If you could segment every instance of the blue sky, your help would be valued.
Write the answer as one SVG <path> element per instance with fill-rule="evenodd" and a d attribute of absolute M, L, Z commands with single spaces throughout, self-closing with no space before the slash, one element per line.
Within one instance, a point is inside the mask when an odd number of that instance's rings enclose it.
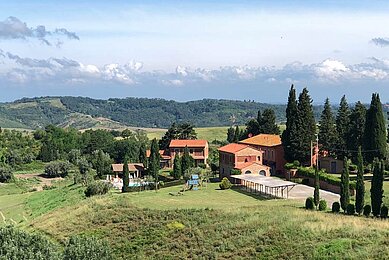
<path fill-rule="evenodd" d="M 6 1 L 0 0 L 0 81 L 1 101 L 8 101 L 24 97 L 55 95 L 77 95 L 101 98 L 134 96 L 139 97 L 157 97 L 179 100 L 189 100 L 207 98 L 249 99 L 261 102 L 282 103 L 286 102 L 288 88 L 293 84 L 299 89 L 308 87 L 316 104 L 322 103 L 327 96 L 335 103 L 345 93 L 351 103 L 360 100 L 367 102 L 375 91 L 381 93 L 381 99 L 387 102 L 389 77 L 389 4 L 379 1 L 308 1 L 73 1 Z"/>

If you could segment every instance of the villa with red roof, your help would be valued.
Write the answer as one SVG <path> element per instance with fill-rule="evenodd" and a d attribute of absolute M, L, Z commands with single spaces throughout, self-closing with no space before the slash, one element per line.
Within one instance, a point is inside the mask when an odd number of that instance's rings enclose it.
<path fill-rule="evenodd" d="M 221 178 L 230 176 L 233 169 L 238 170 L 243 174 L 256 174 L 266 176 L 270 176 L 270 167 L 263 165 L 263 152 L 248 145 L 240 144 L 236 143 L 232 143 L 219 148 L 219 154 L 220 176 Z"/>

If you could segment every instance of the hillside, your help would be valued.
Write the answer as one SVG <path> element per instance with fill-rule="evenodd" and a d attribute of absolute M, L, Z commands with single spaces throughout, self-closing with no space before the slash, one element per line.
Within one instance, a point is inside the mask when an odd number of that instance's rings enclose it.
<path fill-rule="evenodd" d="M 7 128 L 21 128 L 32 129 L 41 128 L 49 124 L 66 127 L 70 126 L 79 129 L 91 128 L 95 127 L 102 128 L 145 127 L 160 128 L 167 128 L 174 122 L 190 122 L 197 127 L 228 126 L 232 124 L 244 125 L 248 119 L 256 117 L 257 111 L 271 108 L 275 111 L 278 122 L 285 121 L 285 105 L 279 105 L 260 103 L 249 101 L 217 100 L 209 99 L 185 102 L 160 99 L 132 98 L 100 100 L 82 97 L 40 97 L 38 98 L 26 98 L 12 102 L 0 103 L 0 127 Z M 315 115 L 318 119 L 322 106 L 314 106 Z"/>

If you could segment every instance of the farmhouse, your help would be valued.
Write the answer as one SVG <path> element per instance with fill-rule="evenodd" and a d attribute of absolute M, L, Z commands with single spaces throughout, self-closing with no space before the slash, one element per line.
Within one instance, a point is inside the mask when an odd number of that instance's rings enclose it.
<path fill-rule="evenodd" d="M 159 150 L 160 158 L 160 168 L 172 168 L 173 164 L 172 161 L 173 161 L 171 156 L 170 155 L 168 150 Z M 146 153 L 147 158 L 151 157 L 150 156 L 151 151 L 149 150 L 147 150 Z"/>
<path fill-rule="evenodd" d="M 284 166 L 286 162 L 284 158 L 284 152 L 280 135 L 264 134 L 260 134 L 255 136 L 248 138 L 239 142 L 241 144 L 248 145 L 259 150 L 263 152 L 263 164 L 269 166 L 272 175 L 277 174 L 284 174 L 285 172 Z"/>
<path fill-rule="evenodd" d="M 219 152 L 220 178 L 229 177 L 234 170 L 240 171 L 240 173 L 245 174 L 254 174 L 266 176 L 270 176 L 270 167 L 263 165 L 263 152 L 259 150 L 248 145 L 234 143 L 218 148 Z"/>
<path fill-rule="evenodd" d="M 129 163 L 128 166 L 130 175 L 130 179 L 133 179 L 142 177 L 144 173 L 144 167 L 143 163 Z M 113 164 L 112 163 L 111 168 L 115 176 L 122 175 L 123 173 L 124 164 Z"/>

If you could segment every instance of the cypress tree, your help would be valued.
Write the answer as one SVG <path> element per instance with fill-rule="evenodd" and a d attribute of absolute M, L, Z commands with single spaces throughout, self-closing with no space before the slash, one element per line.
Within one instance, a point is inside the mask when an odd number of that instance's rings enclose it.
<path fill-rule="evenodd" d="M 193 159 L 191 155 L 190 156 L 189 151 L 187 145 L 184 149 L 184 152 L 182 157 L 181 160 L 182 175 L 185 175 L 186 171 L 192 167 L 193 167 Z"/>
<path fill-rule="evenodd" d="M 258 110 L 257 117 L 256 121 L 257 121 L 259 128 L 258 127 L 259 134 L 262 133 L 263 133 L 261 127 L 260 127 L 263 123 L 263 118 L 260 110 Z"/>
<path fill-rule="evenodd" d="M 227 140 L 229 143 L 233 143 L 235 139 L 235 130 L 232 126 L 228 129 L 227 134 Z"/>
<path fill-rule="evenodd" d="M 371 103 L 369 108 L 366 114 L 366 119 L 364 135 L 364 140 L 365 159 L 367 163 L 371 163 L 376 157 L 380 160 L 386 158 L 386 150 L 387 146 L 386 139 L 386 130 L 385 121 L 382 109 L 382 105 L 378 93 L 373 93 Z"/>
<path fill-rule="evenodd" d="M 128 160 L 126 156 L 123 163 L 123 181 L 122 192 L 124 193 L 129 191 L 129 173 Z"/>
<path fill-rule="evenodd" d="M 372 179 L 370 193 L 371 191 L 371 200 L 372 212 L 375 217 L 379 216 L 383 199 L 383 181 L 384 165 L 383 161 L 382 163 L 376 158 L 375 157 L 373 168 L 373 177 Z"/>
<path fill-rule="evenodd" d="M 259 125 L 259 131 L 260 133 L 269 134 L 280 134 L 280 130 L 277 124 L 276 123 L 276 119 L 274 111 L 271 109 L 265 109 L 263 112 L 261 120 L 262 121 Z"/>
<path fill-rule="evenodd" d="M 350 119 L 350 123 L 347 148 L 352 151 L 356 151 L 361 147 L 363 146 L 363 139 L 365 127 L 366 117 L 366 109 L 364 105 L 360 102 L 358 101 L 355 105 L 351 112 Z M 353 157 L 352 158 L 353 162 L 359 161 L 356 155 L 356 153 L 352 153 Z"/>
<path fill-rule="evenodd" d="M 173 177 L 176 179 L 180 179 L 183 174 L 182 171 L 181 163 L 181 159 L 179 155 L 180 154 L 177 154 L 174 159 L 173 170 Z"/>
<path fill-rule="evenodd" d="M 148 174 L 152 176 L 154 178 L 155 184 L 155 188 L 157 191 L 158 187 L 158 181 L 160 166 L 160 157 L 158 143 L 156 139 L 153 139 L 151 143 L 151 148 L 149 161 Z"/>
<path fill-rule="evenodd" d="M 298 146 L 294 152 L 297 160 L 301 162 L 311 162 L 311 142 L 315 140 L 316 129 L 316 125 L 314 117 L 312 105 L 312 101 L 306 88 L 305 87 L 301 93 L 300 93 L 297 107 L 298 111 L 297 116 L 298 114 L 297 134 Z"/>
<path fill-rule="evenodd" d="M 357 178 L 356 187 L 356 202 L 355 200 L 356 212 L 359 214 L 361 214 L 363 210 L 364 204 L 365 189 L 364 182 L 364 178 L 363 173 L 364 175 L 363 166 L 363 159 L 361 149 L 359 146 L 358 150 L 358 154 L 357 158 L 358 166 Z"/>
<path fill-rule="evenodd" d="M 235 129 L 234 138 L 234 142 L 236 142 L 240 141 L 241 136 L 241 132 L 238 125 L 237 127 L 236 125 Z"/>
<path fill-rule="evenodd" d="M 322 112 L 320 120 L 319 135 L 319 143 L 320 143 L 322 147 L 321 148 L 323 151 L 327 151 L 333 156 L 335 152 L 335 148 L 337 144 L 337 134 L 335 124 L 335 120 L 332 113 L 330 103 L 328 97 L 325 102 L 323 111 Z"/>
<path fill-rule="evenodd" d="M 336 118 L 336 128 L 338 137 L 337 146 L 337 158 L 342 159 L 346 156 L 348 156 L 347 142 L 350 125 L 350 112 L 347 101 L 345 96 L 344 95 L 341 99 Z"/>
<path fill-rule="evenodd" d="M 320 196 L 319 191 L 320 193 L 320 188 L 319 173 L 317 167 L 315 169 L 315 177 L 314 194 L 314 203 L 316 207 L 316 209 L 319 204 L 320 200 Z"/>
<path fill-rule="evenodd" d="M 144 143 L 141 143 L 139 149 L 139 153 L 138 160 L 141 164 L 142 162 L 144 166 L 146 169 L 148 166 L 146 151 L 146 147 Z"/>
<path fill-rule="evenodd" d="M 350 202 L 349 187 L 349 167 L 347 157 L 344 157 L 344 167 L 343 171 L 341 175 L 340 197 L 340 199 L 341 207 L 345 212 L 347 207 Z"/>
<path fill-rule="evenodd" d="M 284 156 L 286 161 L 291 162 L 296 160 L 295 152 L 298 148 L 297 115 L 298 111 L 297 106 L 296 93 L 293 84 L 290 89 L 286 111 L 286 128 L 282 135 L 282 142 L 284 150 Z"/>

